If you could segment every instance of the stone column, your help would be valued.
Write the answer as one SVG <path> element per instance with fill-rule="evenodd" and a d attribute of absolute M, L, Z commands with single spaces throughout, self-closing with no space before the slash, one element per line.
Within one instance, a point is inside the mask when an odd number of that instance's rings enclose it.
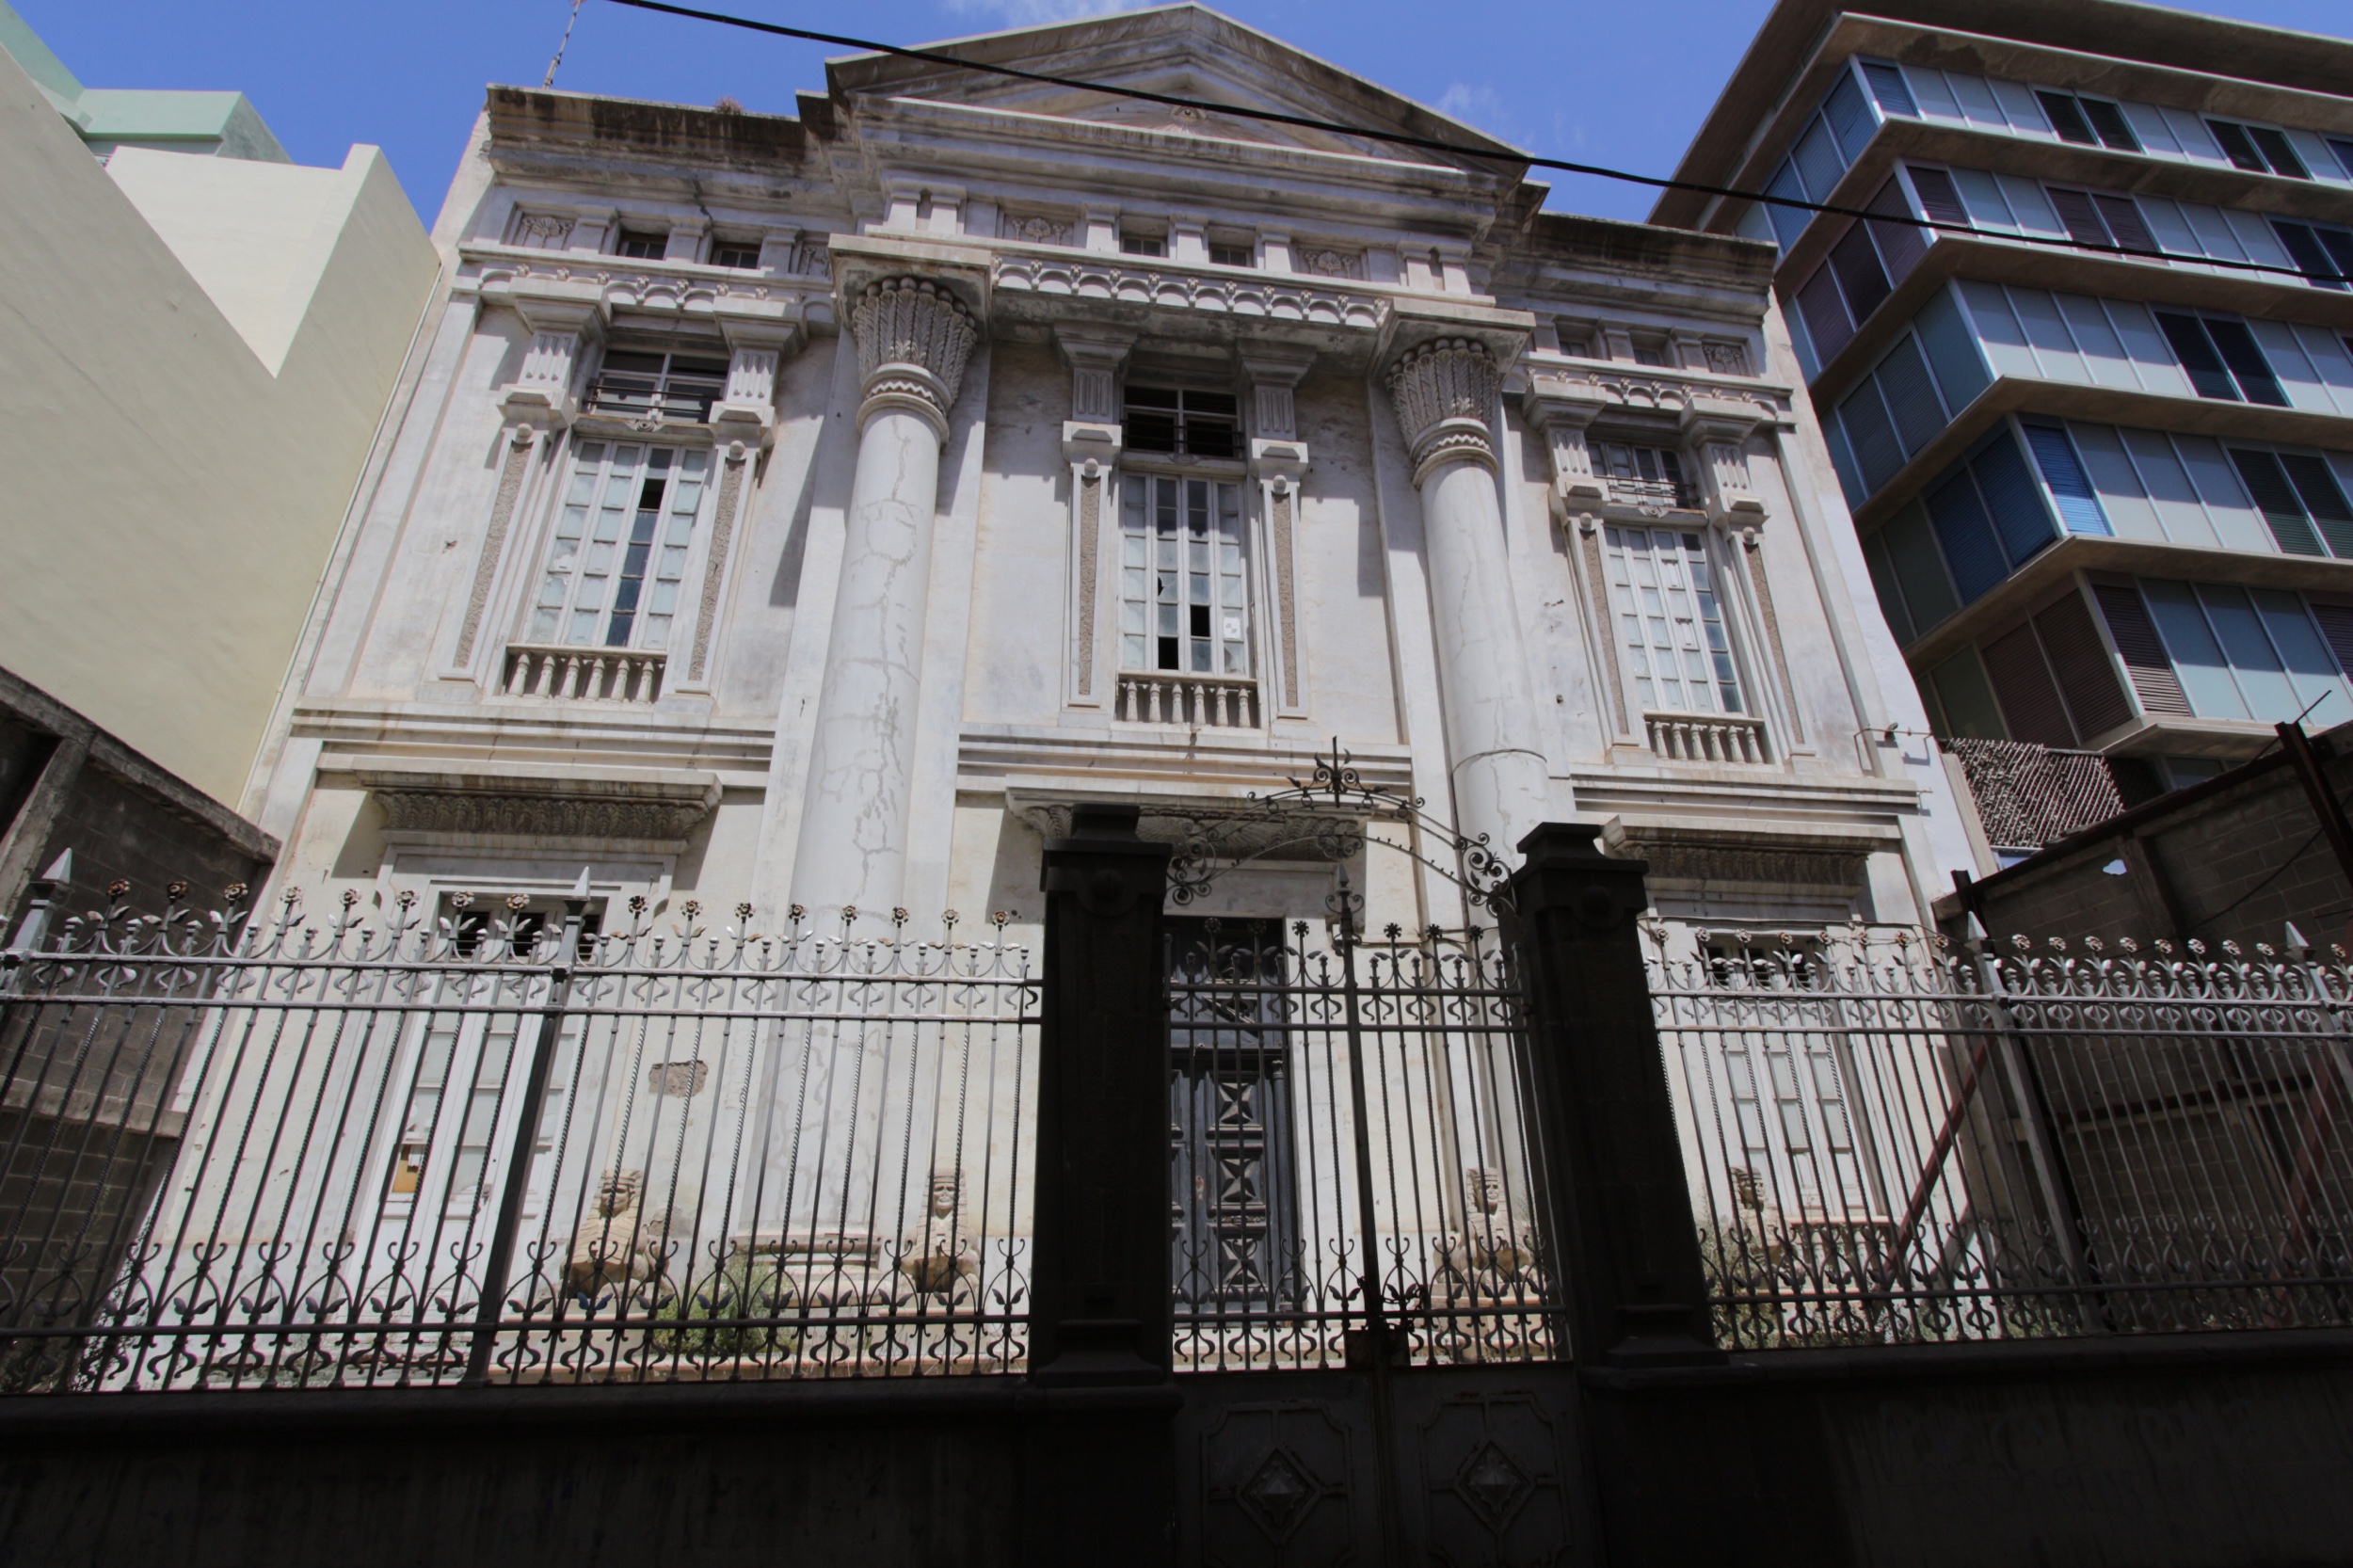
<path fill-rule="evenodd" d="M 1458 826 L 1467 835 L 1486 834 L 1491 849 L 1505 856 L 1546 816 L 1550 792 L 1547 764 L 1541 746 L 1531 680 L 1520 632 L 1496 481 L 1497 462 L 1487 421 L 1498 386 L 1498 368 L 1483 345 L 1463 339 L 1439 339 L 1406 353 L 1388 372 L 1388 389 L 1414 460 L 1414 482 L 1420 492 L 1449 767 Z"/>
<path fill-rule="evenodd" d="M 895 278 L 869 285 L 849 312 L 862 379 L 859 445 L 793 872 L 793 901 L 822 912 L 843 907 L 886 914 L 902 896 L 931 545 L 947 420 L 978 333 L 970 315 L 944 288 L 918 278 Z"/>

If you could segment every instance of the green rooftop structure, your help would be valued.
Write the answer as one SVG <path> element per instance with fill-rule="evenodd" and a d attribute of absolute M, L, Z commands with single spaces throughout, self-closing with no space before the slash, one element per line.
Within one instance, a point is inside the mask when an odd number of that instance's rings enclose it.
<path fill-rule="evenodd" d="M 123 146 L 277 163 L 292 161 L 246 95 L 236 91 L 159 90 L 87 88 L 8 5 L 0 0 L 0 47 L 11 55 L 87 145 L 102 157 Z"/>

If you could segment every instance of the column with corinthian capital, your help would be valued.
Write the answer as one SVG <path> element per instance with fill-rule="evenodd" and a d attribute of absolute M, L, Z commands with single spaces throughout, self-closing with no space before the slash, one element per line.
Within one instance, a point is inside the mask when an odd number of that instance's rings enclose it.
<path fill-rule="evenodd" d="M 1439 339 L 1409 351 L 1391 367 L 1386 383 L 1415 465 L 1413 480 L 1421 493 L 1427 563 L 1451 782 L 1458 825 L 1466 835 L 1485 834 L 1492 847 L 1513 858 L 1520 839 L 1549 814 L 1549 779 L 1510 574 L 1508 551 L 1496 484 L 1497 463 L 1488 421 L 1499 383 L 1499 369 L 1484 345 L 1466 339 Z"/>
<path fill-rule="evenodd" d="M 969 312 L 944 287 L 904 276 L 868 284 L 848 312 L 862 374 L 858 451 L 792 876 L 793 901 L 820 912 L 849 906 L 885 916 L 901 898 L 917 738 L 917 712 L 931 551 L 940 461 L 948 423 L 978 332 Z"/>

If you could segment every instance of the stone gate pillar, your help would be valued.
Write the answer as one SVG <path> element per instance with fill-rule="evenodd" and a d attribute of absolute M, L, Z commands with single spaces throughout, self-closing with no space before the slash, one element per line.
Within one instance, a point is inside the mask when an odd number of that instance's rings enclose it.
<path fill-rule="evenodd" d="M 978 334 L 970 313 L 945 288 L 925 280 L 901 276 L 869 284 L 849 312 L 862 378 L 858 451 L 793 872 L 793 901 L 822 912 L 852 904 L 864 911 L 886 912 L 901 900 L 917 733 L 917 708 L 940 456 L 952 407 Z"/>
<path fill-rule="evenodd" d="M 1386 384 L 1414 460 L 1414 482 L 1420 491 L 1447 745 L 1458 824 L 1467 835 L 1486 834 L 1491 849 L 1504 856 L 1545 819 L 1550 795 L 1548 771 L 1538 732 L 1532 685 L 1520 632 L 1496 482 L 1497 463 L 1487 419 L 1498 388 L 1498 368 L 1486 347 L 1467 339 L 1438 339 L 1407 352 L 1390 368 Z"/>

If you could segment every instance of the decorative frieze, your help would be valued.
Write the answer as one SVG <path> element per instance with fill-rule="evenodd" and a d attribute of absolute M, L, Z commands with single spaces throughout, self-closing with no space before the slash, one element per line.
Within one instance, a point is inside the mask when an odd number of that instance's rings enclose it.
<path fill-rule="evenodd" d="M 1378 330 L 1389 313 L 1389 300 L 1376 294 L 1350 292 L 1305 279 L 1270 276 L 1274 270 L 1242 277 L 1201 273 L 1180 266 L 1155 266 L 1141 258 L 1074 251 L 1067 255 L 1001 255 L 992 263 L 993 287 L 1001 294 L 1154 307 L 1270 323 Z"/>
<path fill-rule="evenodd" d="M 915 410 L 933 424 L 944 442 L 947 412 L 955 401 L 978 333 L 969 312 L 947 291 L 928 280 L 904 276 L 869 284 L 852 308 L 850 324 L 857 344 L 864 396 L 859 415 L 861 424 L 880 408 L 894 407 Z"/>
<path fill-rule="evenodd" d="M 388 831 L 453 835 L 488 835 L 575 841 L 616 840 L 674 840 L 681 839 L 709 812 L 710 805 L 700 800 L 559 796 L 378 789 L 373 794 L 385 812 Z"/>
<path fill-rule="evenodd" d="M 1367 276 L 1363 252 L 1303 245 L 1295 252 L 1295 268 L 1305 275 L 1362 280 Z"/>
<path fill-rule="evenodd" d="M 1493 469 L 1497 463 L 1487 417 L 1501 381 L 1497 365 L 1484 345 L 1469 339 L 1447 338 L 1433 341 L 1406 353 L 1389 369 L 1387 387 L 1415 461 L 1415 482 L 1418 487 L 1435 468 L 1449 461 L 1469 460 Z"/>
<path fill-rule="evenodd" d="M 1067 218 L 1037 214 L 1018 214 L 1010 211 L 1000 214 L 999 237 L 1035 245 L 1068 246 L 1072 244 L 1072 222 Z"/>

